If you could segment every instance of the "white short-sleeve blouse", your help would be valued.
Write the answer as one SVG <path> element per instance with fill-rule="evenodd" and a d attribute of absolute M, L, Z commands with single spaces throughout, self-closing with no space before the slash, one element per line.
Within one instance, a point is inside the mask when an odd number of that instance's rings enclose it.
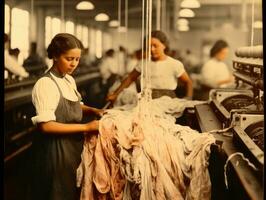
<path fill-rule="evenodd" d="M 55 111 L 58 105 L 60 98 L 60 93 L 57 86 L 53 80 L 51 78 L 47 77 L 41 77 L 35 84 L 32 91 L 32 102 L 36 110 L 36 116 L 32 117 L 32 120 L 33 124 L 50 121 L 54 121 L 56 120 Z M 48 72 L 54 79 L 58 85 L 62 93 L 62 96 L 66 99 L 73 101 L 78 101 L 80 96 L 79 92 L 77 91 L 77 87 L 75 81 L 73 77 L 69 75 L 65 75 L 64 77 L 59 77 L 50 72 Z"/>
<path fill-rule="evenodd" d="M 151 79 L 151 88 L 154 89 L 160 89 L 175 90 L 177 86 L 178 82 L 178 78 L 185 72 L 184 66 L 180 61 L 168 56 L 165 60 L 155 61 L 151 61 L 148 67 L 149 67 Z M 135 69 L 139 72 L 141 72 L 141 61 L 140 63 L 136 65 Z"/>

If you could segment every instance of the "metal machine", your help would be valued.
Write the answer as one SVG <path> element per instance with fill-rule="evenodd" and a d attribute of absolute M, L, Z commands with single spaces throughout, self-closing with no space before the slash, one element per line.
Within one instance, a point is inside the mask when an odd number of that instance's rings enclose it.
<path fill-rule="evenodd" d="M 263 186 L 264 150 L 264 110 L 263 63 L 263 50 L 262 46 L 254 46 L 252 47 L 241 47 L 236 50 L 233 62 L 234 73 L 236 88 L 228 89 L 212 89 L 209 94 L 209 101 L 205 104 L 195 106 L 195 111 L 201 132 L 212 131 L 217 140 L 220 141 L 220 149 L 225 155 L 225 160 L 237 153 L 242 153 L 249 162 L 245 161 L 238 156 L 230 160 L 231 166 L 231 173 L 229 174 L 234 181 L 229 185 L 230 189 L 226 189 L 223 191 L 232 191 L 231 198 L 233 193 L 235 199 L 263 199 Z M 219 169 L 217 167 L 215 173 L 219 173 Z M 220 173 L 225 170 L 222 167 Z M 250 167 L 252 164 L 254 168 Z"/>

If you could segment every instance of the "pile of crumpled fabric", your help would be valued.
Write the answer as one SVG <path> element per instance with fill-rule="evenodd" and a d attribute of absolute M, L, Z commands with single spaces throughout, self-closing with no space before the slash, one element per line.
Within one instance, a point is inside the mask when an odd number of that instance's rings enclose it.
<path fill-rule="evenodd" d="M 200 133 L 187 126 L 182 126 L 175 123 L 175 117 L 169 112 L 175 108 L 175 112 L 181 111 L 184 107 L 171 104 L 164 98 L 164 105 L 169 105 L 168 108 L 159 104 L 159 100 L 153 100 L 150 102 L 139 102 L 138 106 L 126 110 L 116 109 L 107 110 L 107 112 L 100 121 L 99 130 L 99 135 L 87 136 L 82 154 L 82 161 L 77 171 L 77 186 L 81 188 L 81 200 L 111 199 L 118 200 L 176 200 L 211 200 L 211 184 L 208 169 L 208 163 L 210 152 L 210 145 L 215 143 L 215 138 L 209 133 Z"/>

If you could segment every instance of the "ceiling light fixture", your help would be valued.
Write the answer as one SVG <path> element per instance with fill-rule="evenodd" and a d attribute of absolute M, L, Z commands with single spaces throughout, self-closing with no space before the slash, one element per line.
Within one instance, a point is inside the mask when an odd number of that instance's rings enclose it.
<path fill-rule="evenodd" d="M 186 25 L 186 27 L 189 23 L 190 22 L 186 19 L 182 18 L 177 20 L 177 25 L 179 26 Z"/>
<path fill-rule="evenodd" d="M 107 14 L 103 13 L 100 13 L 96 15 L 95 18 L 96 21 L 108 21 L 109 20 L 109 16 Z"/>
<path fill-rule="evenodd" d="M 189 26 L 187 25 L 181 25 L 183 26 L 178 26 L 178 30 L 183 32 L 188 31 L 189 31 Z"/>
<path fill-rule="evenodd" d="M 189 17 L 187 18 L 194 17 L 195 16 L 195 12 L 194 14 L 193 10 L 189 9 L 185 8 L 187 9 L 181 9 L 179 12 L 179 16 L 182 17 Z"/>
<path fill-rule="evenodd" d="M 115 20 L 111 20 L 109 23 L 109 26 L 112 27 L 118 27 L 119 25 L 119 21 Z"/>
<path fill-rule="evenodd" d="M 199 8 L 201 6 L 198 0 L 184 0 L 182 1 L 180 6 L 183 8 Z"/>
<path fill-rule="evenodd" d="M 87 1 L 83 1 L 79 2 L 76 6 L 76 9 L 79 10 L 93 10 L 94 8 L 94 6 L 91 2 Z"/>

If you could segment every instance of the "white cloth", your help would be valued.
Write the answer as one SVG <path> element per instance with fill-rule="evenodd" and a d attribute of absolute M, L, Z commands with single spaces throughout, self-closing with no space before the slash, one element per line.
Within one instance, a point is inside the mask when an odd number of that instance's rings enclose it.
<path fill-rule="evenodd" d="M 80 200 L 108 199 L 108 196 L 112 196 L 117 200 L 129 200 L 136 199 L 134 193 L 140 194 L 139 200 L 211 200 L 211 183 L 208 170 L 210 151 L 210 146 L 215 142 L 215 138 L 209 133 L 201 133 L 188 127 L 175 124 L 175 119 L 164 112 L 165 108 L 159 108 L 152 102 L 144 102 L 142 98 L 138 105 L 132 109 L 123 111 L 112 109 L 108 110 L 99 122 L 99 134 L 96 141 L 92 138 L 85 137 L 84 148 L 81 157 L 82 160 L 77 170 L 77 186 L 81 187 L 81 196 Z"/>
<path fill-rule="evenodd" d="M 107 79 L 113 74 L 117 74 L 118 72 L 118 64 L 115 58 L 110 57 L 106 57 L 102 62 L 100 65 L 100 71 L 103 81 L 103 83 L 106 83 Z"/>
<path fill-rule="evenodd" d="M 126 72 L 127 74 L 131 72 L 135 67 L 138 63 L 139 62 L 138 59 L 134 58 L 133 58 L 129 60 L 127 65 Z"/>
<path fill-rule="evenodd" d="M 230 79 L 231 75 L 231 74 L 228 68 L 225 63 L 216 59 L 212 58 L 204 64 L 201 71 L 202 79 L 202 83 L 210 87 L 211 88 L 215 88 L 222 87 L 218 85 L 219 80 L 220 81 Z"/>
<path fill-rule="evenodd" d="M 35 124 L 41 122 L 45 122 L 49 121 L 56 120 L 55 113 L 55 111 L 58 105 L 60 98 L 60 93 L 55 83 L 51 78 L 47 77 L 41 77 L 35 84 L 32 91 L 32 100 L 34 107 L 35 105 L 36 112 L 36 116 L 35 116 L 31 118 L 34 125 Z M 80 95 L 77 90 L 77 87 L 75 81 L 73 77 L 69 75 L 67 75 L 62 78 L 57 77 L 52 74 L 53 73 L 49 72 L 56 82 L 60 88 L 62 92 L 63 97 L 71 101 L 78 101 L 78 94 L 80 97 Z"/>
<path fill-rule="evenodd" d="M 119 51 L 116 55 L 118 70 L 118 74 L 121 76 L 124 76 L 126 72 L 126 53 L 122 51 Z"/>
<path fill-rule="evenodd" d="M 19 64 L 16 60 L 16 59 L 12 57 L 9 53 L 7 49 L 5 49 L 4 54 L 4 62 L 5 68 L 9 70 L 12 73 L 21 77 L 25 78 L 29 76 L 28 72 L 24 69 L 24 67 Z"/>
<path fill-rule="evenodd" d="M 180 61 L 167 56 L 168 57 L 164 60 L 160 61 L 153 62 L 155 61 L 151 61 L 148 67 L 150 68 L 151 78 L 151 88 L 154 89 L 162 89 L 175 90 L 177 86 L 178 82 L 178 78 L 185 72 L 184 66 Z M 141 72 L 141 61 L 135 68 L 138 72 Z M 144 63 L 144 68 L 145 66 L 145 61 Z"/>

